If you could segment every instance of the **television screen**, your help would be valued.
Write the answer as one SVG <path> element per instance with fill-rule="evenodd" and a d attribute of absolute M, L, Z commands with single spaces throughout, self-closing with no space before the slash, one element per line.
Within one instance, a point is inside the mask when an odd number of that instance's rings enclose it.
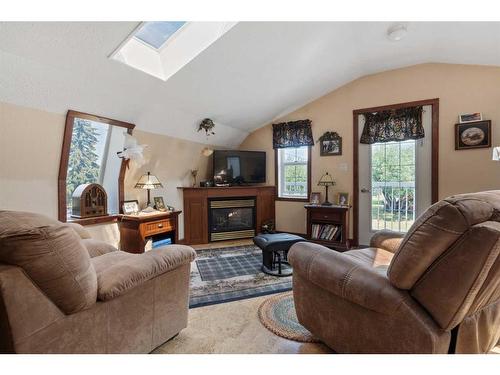
<path fill-rule="evenodd" d="M 213 156 L 214 183 L 219 184 L 228 184 L 235 185 L 259 183 L 266 183 L 266 153 L 259 151 L 237 151 L 215 150 Z"/>

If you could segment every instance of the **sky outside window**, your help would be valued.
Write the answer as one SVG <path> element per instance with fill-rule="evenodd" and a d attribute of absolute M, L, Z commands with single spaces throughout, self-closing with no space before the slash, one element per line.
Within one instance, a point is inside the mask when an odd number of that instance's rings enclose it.
<path fill-rule="evenodd" d="M 187 22 L 181 21 L 155 21 L 153 22 L 146 22 L 135 35 L 136 38 L 156 49 L 158 49 L 177 31 Z"/>

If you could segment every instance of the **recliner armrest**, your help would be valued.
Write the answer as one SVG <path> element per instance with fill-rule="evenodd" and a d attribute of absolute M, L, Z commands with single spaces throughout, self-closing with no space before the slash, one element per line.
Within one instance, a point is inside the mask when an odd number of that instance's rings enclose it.
<path fill-rule="evenodd" d="M 184 265 L 188 264 L 195 259 L 196 255 L 195 251 L 191 247 L 180 245 L 170 245 L 161 248 L 152 250 L 142 254 L 133 254 L 117 263 L 112 265 L 98 273 L 98 299 L 102 301 L 110 300 L 119 296 L 153 278 Z"/>
<path fill-rule="evenodd" d="M 370 247 L 380 248 L 388 251 L 394 253 L 398 250 L 401 243 L 405 235 L 404 233 L 397 232 L 389 230 L 380 230 L 375 233 L 372 237 L 370 241 Z"/>
<path fill-rule="evenodd" d="M 87 250 L 91 258 L 94 258 L 98 256 L 112 252 L 118 251 L 118 249 L 111 245 L 103 241 L 93 239 L 89 238 L 90 239 L 82 239 L 81 241 L 84 246 Z"/>
<path fill-rule="evenodd" d="M 386 314 L 393 314 L 410 297 L 406 291 L 400 290 L 391 285 L 386 274 L 386 267 L 370 267 L 352 257 L 313 243 L 300 242 L 292 246 L 289 252 L 288 259 L 294 270 L 294 274 L 337 296 L 371 310 Z"/>
<path fill-rule="evenodd" d="M 65 222 L 67 223 L 60 223 L 64 226 L 72 228 L 78 235 L 81 239 L 91 239 L 92 237 L 88 231 L 81 225 L 77 223 L 69 222 Z"/>
<path fill-rule="evenodd" d="M 65 314 L 34 284 L 21 267 L 13 266 L 0 263 L 0 353 L 11 353 L 15 352 L 15 343 L 25 340 L 37 332 L 51 325 L 64 318 Z"/>

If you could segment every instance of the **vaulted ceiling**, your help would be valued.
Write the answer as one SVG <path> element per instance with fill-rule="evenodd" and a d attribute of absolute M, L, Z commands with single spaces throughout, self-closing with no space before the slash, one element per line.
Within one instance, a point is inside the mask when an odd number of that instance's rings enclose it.
<path fill-rule="evenodd" d="M 195 141 L 230 147 L 236 146 L 253 130 L 361 76 L 391 69 L 427 62 L 500 65 L 500 23 L 480 23 L 420 22 L 407 24 L 408 35 L 398 43 L 388 40 L 386 33 L 392 23 L 380 22 L 244 22 L 238 24 L 165 82 L 108 58 L 137 26 L 138 22 L 77 22 L 45 23 L 0 23 L 0 101 L 61 113 L 72 109 L 136 123 L 139 129 Z M 204 117 L 212 118 L 216 124 L 216 135 L 209 139 L 195 130 Z"/>

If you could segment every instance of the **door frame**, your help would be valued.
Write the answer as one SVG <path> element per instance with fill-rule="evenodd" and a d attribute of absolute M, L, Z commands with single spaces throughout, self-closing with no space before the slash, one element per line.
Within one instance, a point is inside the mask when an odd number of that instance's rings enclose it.
<path fill-rule="evenodd" d="M 353 198 L 352 202 L 353 218 L 353 235 L 352 244 L 358 246 L 359 228 L 359 168 L 358 152 L 359 144 L 358 116 L 370 112 L 376 112 L 386 110 L 393 110 L 410 107 L 419 106 L 432 106 L 432 115 L 431 126 L 432 130 L 431 159 L 431 200 L 433 204 L 438 201 L 438 186 L 439 175 L 438 171 L 439 165 L 439 98 L 430 99 L 401 103 L 353 110 Z"/>

